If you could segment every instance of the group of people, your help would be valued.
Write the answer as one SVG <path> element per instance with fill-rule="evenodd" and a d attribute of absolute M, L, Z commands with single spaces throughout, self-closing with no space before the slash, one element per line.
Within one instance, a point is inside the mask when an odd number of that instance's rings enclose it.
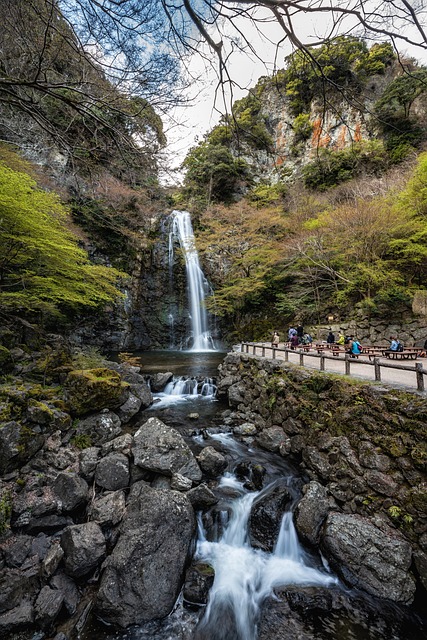
<path fill-rule="evenodd" d="M 346 353 L 353 357 L 360 355 L 362 351 L 362 346 L 357 338 L 352 335 L 346 336 L 340 332 L 336 341 L 335 335 L 330 328 L 325 342 L 330 346 L 335 345 L 344 346 Z M 297 327 L 290 327 L 288 331 L 287 341 L 291 349 L 294 349 L 301 345 L 307 345 L 312 344 L 313 338 L 309 333 L 305 333 L 303 327 L 300 323 Z M 396 336 L 390 336 L 390 342 L 389 351 L 394 352 L 403 350 L 403 345 Z M 280 337 L 276 329 L 272 335 L 271 346 L 276 349 L 279 345 Z M 422 355 L 427 355 L 427 339 L 424 344 L 424 351 Z"/>
<path fill-rule="evenodd" d="M 312 336 L 308 333 L 304 333 L 304 329 L 302 325 L 298 325 L 297 327 L 290 327 L 288 331 L 288 339 L 287 341 L 291 349 L 295 349 L 300 345 L 304 345 L 311 344 L 313 340 Z M 277 348 L 279 344 L 280 339 L 278 331 L 274 331 L 271 342 L 272 347 Z"/>

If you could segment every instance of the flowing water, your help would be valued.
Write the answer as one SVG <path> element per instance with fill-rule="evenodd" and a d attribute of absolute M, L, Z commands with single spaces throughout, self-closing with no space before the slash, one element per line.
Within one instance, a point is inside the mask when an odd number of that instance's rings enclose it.
<path fill-rule="evenodd" d="M 169 259 L 170 273 L 172 273 L 174 258 L 174 241 L 178 241 L 184 256 L 186 269 L 191 327 L 192 351 L 208 351 L 215 348 L 209 325 L 209 316 L 205 307 L 205 298 L 212 293 L 210 286 L 200 267 L 198 253 L 195 246 L 195 240 L 189 212 L 173 210 L 172 215 L 172 225 L 169 240 Z M 173 333 L 174 320 L 171 314 L 168 320 Z"/>
<path fill-rule="evenodd" d="M 216 491 L 220 501 L 210 512 L 198 515 L 198 531 L 195 559 L 213 566 L 215 576 L 206 607 L 197 609 L 186 606 L 181 595 L 168 618 L 116 632 L 91 619 L 80 636 L 80 640 L 255 640 L 263 633 L 261 621 L 263 606 L 268 602 L 281 600 L 274 595 L 276 589 L 289 588 L 302 593 L 308 588 L 339 592 L 354 600 L 354 612 L 318 611 L 315 606 L 309 609 L 301 623 L 307 625 L 293 634 L 287 631 L 287 621 L 283 621 L 283 631 L 273 636 L 264 633 L 261 640 L 347 640 L 423 640 L 426 628 L 416 615 L 408 614 L 405 608 L 354 593 L 342 586 L 317 552 L 302 548 L 293 523 L 293 508 L 301 496 L 301 489 L 304 482 L 297 470 L 285 459 L 234 439 L 221 403 L 216 399 L 214 374 L 217 364 L 223 357 L 218 354 L 206 354 L 204 378 L 198 354 L 181 354 L 181 363 L 176 353 L 170 362 L 167 354 L 146 354 L 142 356 L 144 373 L 173 370 L 174 378 L 164 392 L 156 394 L 153 406 L 144 412 L 147 418 L 154 413 L 167 424 L 182 431 L 196 454 L 205 446 L 213 446 L 228 459 L 228 467 L 217 483 Z M 290 496 L 289 510 L 284 513 L 272 552 L 251 546 L 250 523 L 251 509 L 274 490 L 286 490 Z M 242 461 L 263 466 L 266 480 L 261 491 L 252 489 L 236 470 Z M 195 421 L 188 417 L 196 411 L 202 417 Z M 174 366 L 161 366 L 162 357 L 167 362 Z"/>

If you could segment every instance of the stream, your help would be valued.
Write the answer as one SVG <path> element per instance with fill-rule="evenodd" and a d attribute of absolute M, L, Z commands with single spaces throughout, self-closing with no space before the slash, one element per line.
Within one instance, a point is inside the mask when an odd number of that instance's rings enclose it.
<path fill-rule="evenodd" d="M 139 416 L 139 424 L 153 415 L 180 431 L 196 454 L 205 446 L 213 446 L 228 459 L 228 466 L 216 485 L 215 492 L 221 500 L 209 512 L 197 514 L 198 532 L 194 559 L 214 567 L 215 576 L 206 607 L 189 606 L 180 595 L 174 609 L 167 618 L 119 631 L 104 626 L 95 619 L 90 619 L 79 636 L 79 640 L 340 640 L 421 640 L 425 637 L 425 626 L 419 618 L 405 608 L 345 588 L 331 571 L 319 553 L 303 548 L 298 539 L 293 522 L 292 511 L 302 494 L 301 489 L 306 481 L 296 467 L 280 456 L 257 448 L 253 443 L 243 443 L 233 437 L 230 426 L 230 412 L 215 396 L 215 374 L 225 354 L 218 352 L 144 352 L 141 356 L 141 372 L 147 374 L 172 371 L 175 377 L 162 393 L 155 394 L 155 403 Z M 273 603 L 273 608 L 280 605 L 280 590 L 289 588 L 295 595 L 309 587 L 324 595 L 325 591 L 346 599 L 353 607 L 327 611 L 314 605 L 317 595 L 305 611 L 297 608 L 295 615 L 300 627 L 294 628 L 287 617 L 283 622 L 283 630 L 270 633 L 262 618 L 263 608 L 267 602 Z M 291 497 L 289 508 L 283 516 L 279 533 L 270 552 L 251 545 L 250 522 L 252 508 L 276 489 L 287 491 Z M 262 489 L 254 490 L 237 471 L 242 463 L 262 466 L 265 472 Z"/>

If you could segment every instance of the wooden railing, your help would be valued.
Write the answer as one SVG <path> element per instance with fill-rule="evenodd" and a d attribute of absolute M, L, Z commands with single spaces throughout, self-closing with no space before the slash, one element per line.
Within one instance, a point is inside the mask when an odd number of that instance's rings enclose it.
<path fill-rule="evenodd" d="M 285 362 L 289 361 L 289 353 L 295 354 L 299 354 L 299 366 L 305 366 L 304 359 L 308 357 L 320 359 L 320 370 L 325 372 L 325 361 L 330 360 L 337 361 L 337 356 L 326 352 L 316 353 L 315 350 L 308 351 L 301 348 L 291 349 L 287 347 L 282 348 L 269 346 L 264 343 L 242 342 L 240 346 L 241 353 L 250 353 L 250 348 L 253 355 L 261 355 L 261 357 L 270 357 L 275 360 L 278 353 L 283 353 Z M 374 366 L 375 381 L 381 382 L 381 369 L 385 368 L 397 370 L 407 371 L 415 373 L 417 390 L 421 392 L 425 392 L 425 383 L 424 376 L 427 375 L 427 371 L 421 362 L 416 362 L 414 367 L 387 361 L 388 362 L 381 361 L 379 357 L 374 357 L 372 359 L 353 358 L 347 353 L 343 353 L 344 357 L 345 375 L 351 375 L 351 366 L 359 364 Z M 269 355 L 266 355 L 267 351 Z"/>

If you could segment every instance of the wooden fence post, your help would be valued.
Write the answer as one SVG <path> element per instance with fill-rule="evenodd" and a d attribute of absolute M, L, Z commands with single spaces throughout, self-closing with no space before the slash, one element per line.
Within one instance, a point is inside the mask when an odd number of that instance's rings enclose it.
<path fill-rule="evenodd" d="M 417 383 L 417 390 L 421 392 L 425 390 L 424 379 L 424 372 L 422 363 L 417 363 L 415 364 Z"/>
<path fill-rule="evenodd" d="M 378 357 L 374 357 L 373 362 L 374 360 L 374 364 L 375 380 L 377 381 L 381 381 L 381 370 L 380 366 L 379 359 Z"/>
<path fill-rule="evenodd" d="M 303 350 L 300 350 L 299 358 L 299 362 L 300 366 L 303 366 L 304 365 L 304 361 Z"/>
<path fill-rule="evenodd" d="M 320 359 L 320 369 L 321 371 L 325 371 L 325 355 L 322 353 L 321 352 Z"/>
<path fill-rule="evenodd" d="M 265 343 L 262 343 L 262 357 L 265 357 Z"/>
<path fill-rule="evenodd" d="M 284 359 L 286 363 L 287 362 L 289 361 L 289 353 L 287 348 L 285 348 L 285 355 Z"/>
<path fill-rule="evenodd" d="M 350 361 L 349 354 L 345 354 L 345 373 L 346 375 L 350 375 Z"/>
<path fill-rule="evenodd" d="M 276 350 L 273 346 L 272 351 L 272 358 L 273 360 L 276 359 Z"/>
<path fill-rule="evenodd" d="M 253 347 L 253 355 L 256 355 L 256 345 L 254 342 Z"/>

